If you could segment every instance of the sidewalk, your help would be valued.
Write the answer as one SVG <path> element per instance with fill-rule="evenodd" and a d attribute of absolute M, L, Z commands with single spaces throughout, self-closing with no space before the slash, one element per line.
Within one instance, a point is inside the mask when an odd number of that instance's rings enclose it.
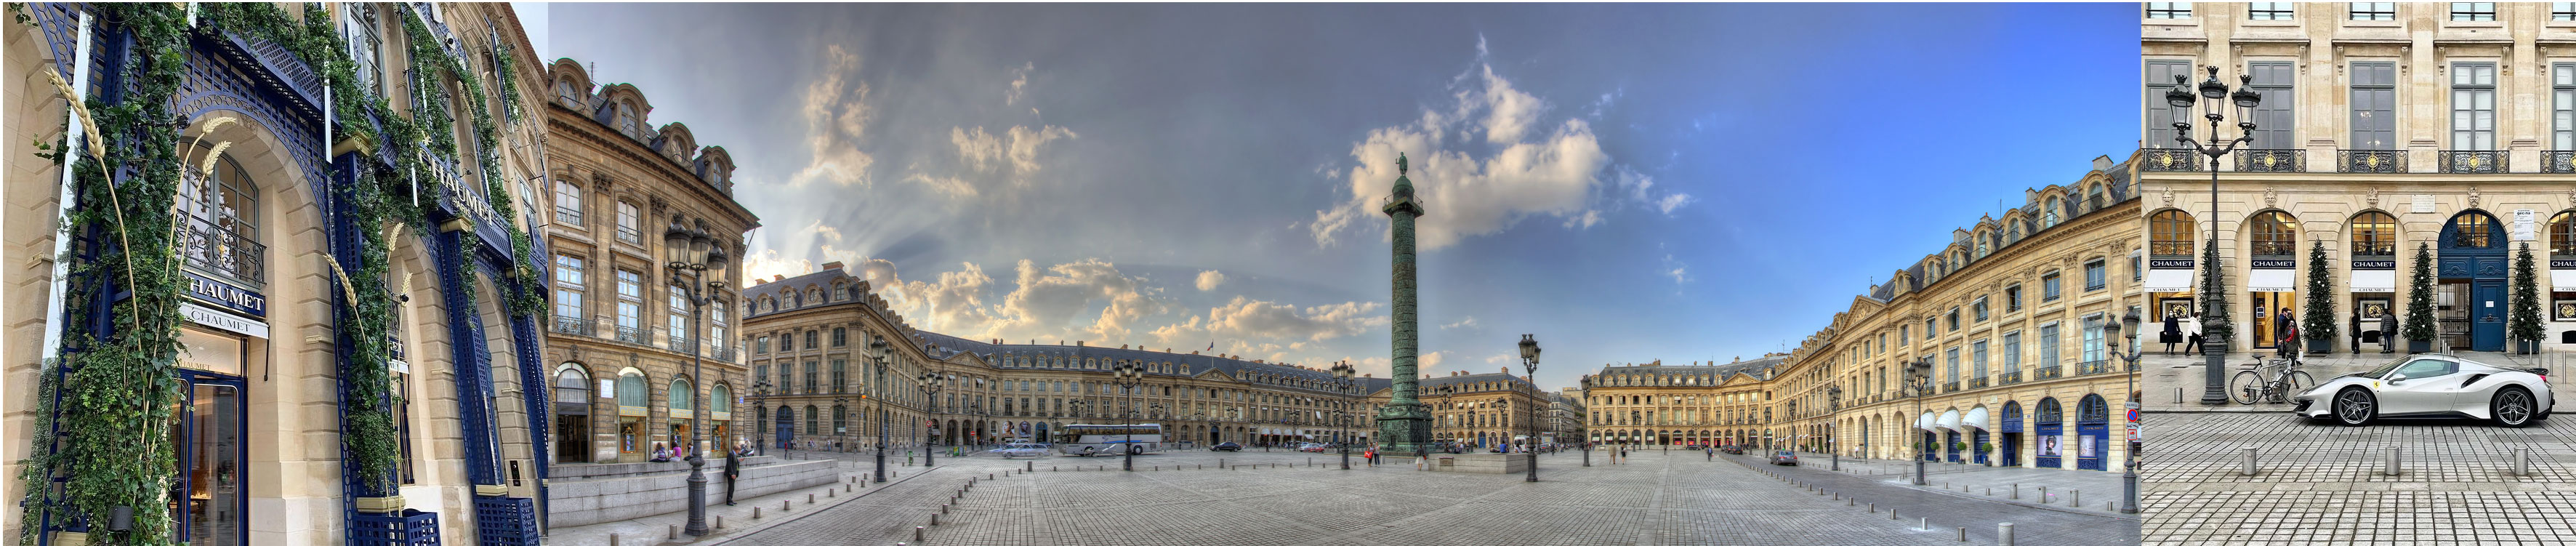
<path fill-rule="evenodd" d="M 2033 507 L 2094 513 L 2104 512 L 2104 503 L 2121 500 L 2123 475 L 2119 472 L 2021 467 L 1994 467 L 1962 463 L 1926 462 L 1924 469 L 1927 486 L 1912 485 L 1914 466 L 1911 460 L 1863 459 L 1845 458 L 1841 460 L 1842 473 L 1871 479 L 1884 484 Z M 1801 456 L 1800 466 L 1813 470 L 1829 470 L 1833 464 L 1829 458 Z M 2019 498 L 2013 498 L 2015 485 L 2020 487 Z M 2070 507 L 2070 501 L 2083 504 Z"/>
<path fill-rule="evenodd" d="M 608 546 L 615 535 L 619 546 L 639 546 L 669 544 L 689 544 L 723 540 L 769 527 L 886 489 L 942 467 L 905 467 L 893 453 L 889 453 L 889 478 L 885 484 L 869 483 L 868 473 L 873 470 L 873 451 L 866 460 L 843 460 L 837 464 L 843 477 L 834 484 L 787 491 L 759 497 L 737 497 L 735 506 L 724 505 L 722 477 L 715 471 L 709 471 L 707 518 L 710 533 L 699 538 L 680 533 L 677 540 L 669 539 L 671 526 L 685 526 L 688 512 L 682 511 L 621 521 L 550 529 L 544 540 L 549 544 L 564 546 Z M 795 460 L 823 459 L 823 452 L 794 451 Z M 754 507 L 761 510 L 761 519 L 752 518 Z M 770 455 L 787 455 L 783 449 Z M 781 512 L 781 503 L 791 507 Z M 718 528 L 719 517 L 724 527 Z"/>
<path fill-rule="evenodd" d="M 2146 412 L 2289 412 L 2290 404 L 2239 405 L 2231 401 L 2225 404 L 2205 405 L 2200 402 L 2206 388 L 2206 360 L 2204 356 L 2150 352 L 2141 359 L 2141 388 Z M 2459 351 L 2456 355 L 2467 360 L 2514 368 L 2544 367 L 2553 370 L 2549 382 L 2554 392 L 2576 392 L 2576 369 L 2561 364 L 2576 365 L 2576 357 L 2562 358 L 2557 352 L 2523 355 L 2495 352 Z M 2375 348 L 2366 345 L 2362 354 L 2343 352 L 2303 357 L 2300 369 L 2320 382 L 2346 374 L 2367 371 L 2407 355 L 2401 351 L 2396 353 L 2378 353 Z M 2257 353 L 2229 353 L 2221 378 L 2221 389 L 2239 371 L 2249 369 L 2258 353 L 2269 363 L 2273 357 L 2270 351 Z"/>

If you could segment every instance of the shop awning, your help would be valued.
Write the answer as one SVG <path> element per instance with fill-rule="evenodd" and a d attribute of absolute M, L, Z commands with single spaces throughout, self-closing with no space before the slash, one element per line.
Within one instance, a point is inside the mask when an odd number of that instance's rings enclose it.
<path fill-rule="evenodd" d="M 1988 412 L 1983 406 L 1970 409 L 1961 417 L 1960 425 L 1966 429 L 1970 429 L 1982 431 L 1989 430 L 1988 421 Z"/>
<path fill-rule="evenodd" d="M 2254 269 L 2249 276 L 2248 291 L 2255 292 L 2284 292 L 2295 291 L 2297 286 L 2295 282 L 2295 270 L 2289 269 Z"/>
<path fill-rule="evenodd" d="M 2384 293 L 2394 292 L 2396 272 L 2392 270 L 2357 270 L 2351 272 L 2351 278 L 2350 283 L 2352 292 Z"/>
<path fill-rule="evenodd" d="M 1935 424 L 1938 429 L 1948 430 L 1955 432 L 1960 430 L 1960 413 L 1956 410 L 1948 410 L 1941 414 Z"/>
<path fill-rule="evenodd" d="M 2150 269 L 2145 276 L 2143 283 L 2146 292 L 2186 292 L 2191 291 L 2193 284 L 2193 271 L 2188 269 Z"/>
<path fill-rule="evenodd" d="M 2554 269 L 2550 272 L 2553 291 L 2576 291 L 2576 270 Z"/>
<path fill-rule="evenodd" d="M 1915 427 L 1924 431 L 1936 431 L 1935 426 L 1935 416 L 1931 413 L 1927 412 L 1919 416 Z"/>

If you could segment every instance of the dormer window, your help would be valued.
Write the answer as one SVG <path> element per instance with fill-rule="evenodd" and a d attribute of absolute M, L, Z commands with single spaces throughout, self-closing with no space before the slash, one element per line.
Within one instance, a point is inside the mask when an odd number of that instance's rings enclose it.
<path fill-rule="evenodd" d="M 555 92 L 559 101 L 567 107 L 578 109 L 581 105 L 581 93 L 569 79 L 556 81 Z"/>
<path fill-rule="evenodd" d="M 629 135 L 641 134 L 638 128 L 638 120 L 631 105 L 621 101 L 616 107 L 615 118 L 617 126 L 621 131 Z"/>

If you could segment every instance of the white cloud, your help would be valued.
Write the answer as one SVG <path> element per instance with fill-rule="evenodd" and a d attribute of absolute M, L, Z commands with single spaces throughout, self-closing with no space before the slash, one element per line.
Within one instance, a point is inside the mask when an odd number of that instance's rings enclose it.
<path fill-rule="evenodd" d="M 1656 201 L 1656 208 L 1661 212 L 1669 215 L 1676 209 L 1694 200 L 1690 195 L 1679 193 L 1672 193 Z"/>
<path fill-rule="evenodd" d="M 1501 231 L 1526 216 L 1543 215 L 1575 219 L 1574 225 L 1592 225 L 1601 220 L 1583 218 L 1592 192 L 1611 161 L 1587 121 L 1572 118 L 1545 130 L 1537 118 L 1549 108 L 1545 101 L 1514 88 L 1486 64 L 1480 77 L 1462 83 L 1482 87 L 1458 91 L 1449 113 L 1426 107 L 1416 122 L 1374 130 L 1352 146 L 1351 155 L 1359 164 L 1344 172 L 1342 182 L 1350 189 L 1345 202 L 1319 212 L 1308 228 L 1320 247 L 1334 245 L 1340 232 L 1362 219 L 1378 217 L 1380 200 L 1391 192 L 1400 151 L 1412 161 L 1409 177 L 1429 212 L 1417 226 L 1417 245 L 1427 252 L 1469 237 Z M 1448 147 L 1445 135 L 1481 128 L 1486 142 L 1500 147 L 1485 155 Z"/>
<path fill-rule="evenodd" d="M 1167 325 L 1152 332 L 1164 344 L 1187 346 L 1189 341 L 1205 339 L 1319 341 L 1354 335 L 1389 323 L 1389 317 L 1378 312 L 1381 304 L 1374 302 L 1350 302 L 1300 308 L 1294 305 L 1237 296 L 1226 304 L 1212 308 L 1203 316 L 1193 316 L 1187 321 Z"/>
<path fill-rule="evenodd" d="M 1672 278 L 1676 284 L 1688 283 L 1691 279 L 1687 273 L 1687 267 L 1672 255 L 1668 254 L 1663 257 L 1663 266 L 1668 269 L 1661 273 Z"/>
<path fill-rule="evenodd" d="M 1602 219 L 1598 210 L 1587 209 L 1582 214 L 1566 218 L 1561 227 L 1573 229 L 1585 229 L 1601 223 Z"/>
<path fill-rule="evenodd" d="M 1029 81 L 1029 74 L 1034 68 L 1033 62 L 1025 64 L 1021 67 L 1012 69 L 1013 79 L 1006 93 L 1006 106 L 1015 105 L 1026 97 Z"/>
<path fill-rule="evenodd" d="M 1196 288 L 1201 291 L 1212 291 L 1225 281 L 1225 275 L 1218 271 L 1212 270 L 1206 270 L 1197 275 L 1195 284 Z"/>
<path fill-rule="evenodd" d="M 1107 306 L 1087 326 L 1071 330 L 1104 341 L 1126 336 L 1137 321 L 1145 316 L 1164 312 L 1164 304 L 1152 297 L 1153 290 L 1140 278 L 1122 275 L 1115 265 L 1095 258 L 1040 268 L 1031 260 L 1018 261 L 1016 289 L 1002 299 L 998 320 L 990 329 L 1006 339 L 1037 335 L 1061 335 L 1067 332 L 1067 322 L 1087 310 L 1096 302 L 1105 302 Z"/>
<path fill-rule="evenodd" d="M 1461 320 L 1441 326 L 1440 329 L 1445 330 L 1454 329 L 1464 327 L 1476 327 L 1480 326 L 1477 320 L 1474 316 L 1468 316 Z"/>
<path fill-rule="evenodd" d="M 1078 134 L 1066 128 L 1049 125 L 1034 129 L 1024 126 L 1013 126 L 997 135 L 978 127 L 953 127 L 948 139 L 958 152 L 961 164 L 968 170 L 983 173 L 994 173 L 1007 165 L 1011 172 L 970 176 L 940 176 L 921 171 L 917 167 L 906 177 L 907 181 L 924 184 L 940 194 L 953 198 L 965 198 L 988 194 L 987 190 L 1024 188 L 1031 182 L 1027 175 L 1042 170 L 1038 155 L 1044 146 L 1055 140 L 1078 138 Z"/>
<path fill-rule="evenodd" d="M 952 126 L 951 141 L 958 149 L 959 154 L 964 163 L 977 170 L 990 171 L 1003 156 L 1005 146 L 1001 138 L 987 133 L 981 126 L 969 130 Z"/>
<path fill-rule="evenodd" d="M 1024 174 L 1040 170 L 1036 157 L 1040 147 L 1053 140 L 1078 138 L 1077 134 L 1068 129 L 1049 125 L 1039 129 L 1030 129 L 1024 126 L 1015 126 L 1009 129 L 1007 133 L 1009 139 L 1008 152 L 1011 163 L 1016 172 Z"/>
<path fill-rule="evenodd" d="M 834 44 L 825 53 L 827 64 L 821 76 L 807 85 L 802 96 L 802 113 L 809 126 L 805 141 L 811 154 L 810 163 L 792 175 L 789 184 L 798 185 L 820 182 L 842 185 L 866 185 L 870 183 L 868 171 L 874 158 L 860 147 L 873 111 L 867 103 L 870 87 L 856 79 L 860 64 L 859 57 Z"/>
<path fill-rule="evenodd" d="M 1417 355 L 1417 370 L 1427 373 L 1439 367 L 1446 359 L 1448 355 L 1448 351 L 1435 351 L 1431 352 Z"/>

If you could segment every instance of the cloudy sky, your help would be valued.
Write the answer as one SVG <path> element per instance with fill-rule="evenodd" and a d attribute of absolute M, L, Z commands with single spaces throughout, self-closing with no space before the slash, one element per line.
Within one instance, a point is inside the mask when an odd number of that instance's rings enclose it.
<path fill-rule="evenodd" d="M 750 276 L 794 275 L 836 260 L 869 277 L 916 325 L 962 337 L 1215 351 L 1320 367 L 1345 358 L 1382 378 L 1388 373 L 1388 220 L 1377 209 L 1403 152 L 1429 211 L 1420 228 L 1424 372 L 1519 370 L 1513 343 L 1529 332 L 1547 349 L 1539 380 L 1552 389 L 1607 364 L 1748 359 L 1795 344 L 1892 271 L 1947 244 L 1949 230 L 2019 202 L 2022 189 L 2077 180 L 2094 157 L 2134 149 L 2134 5 L 863 5 L 551 4 L 543 53 L 587 63 L 597 81 L 635 83 L 652 101 L 651 123 L 686 122 L 703 144 L 724 146 L 740 164 L 736 197 L 763 220 L 751 237 Z"/>

